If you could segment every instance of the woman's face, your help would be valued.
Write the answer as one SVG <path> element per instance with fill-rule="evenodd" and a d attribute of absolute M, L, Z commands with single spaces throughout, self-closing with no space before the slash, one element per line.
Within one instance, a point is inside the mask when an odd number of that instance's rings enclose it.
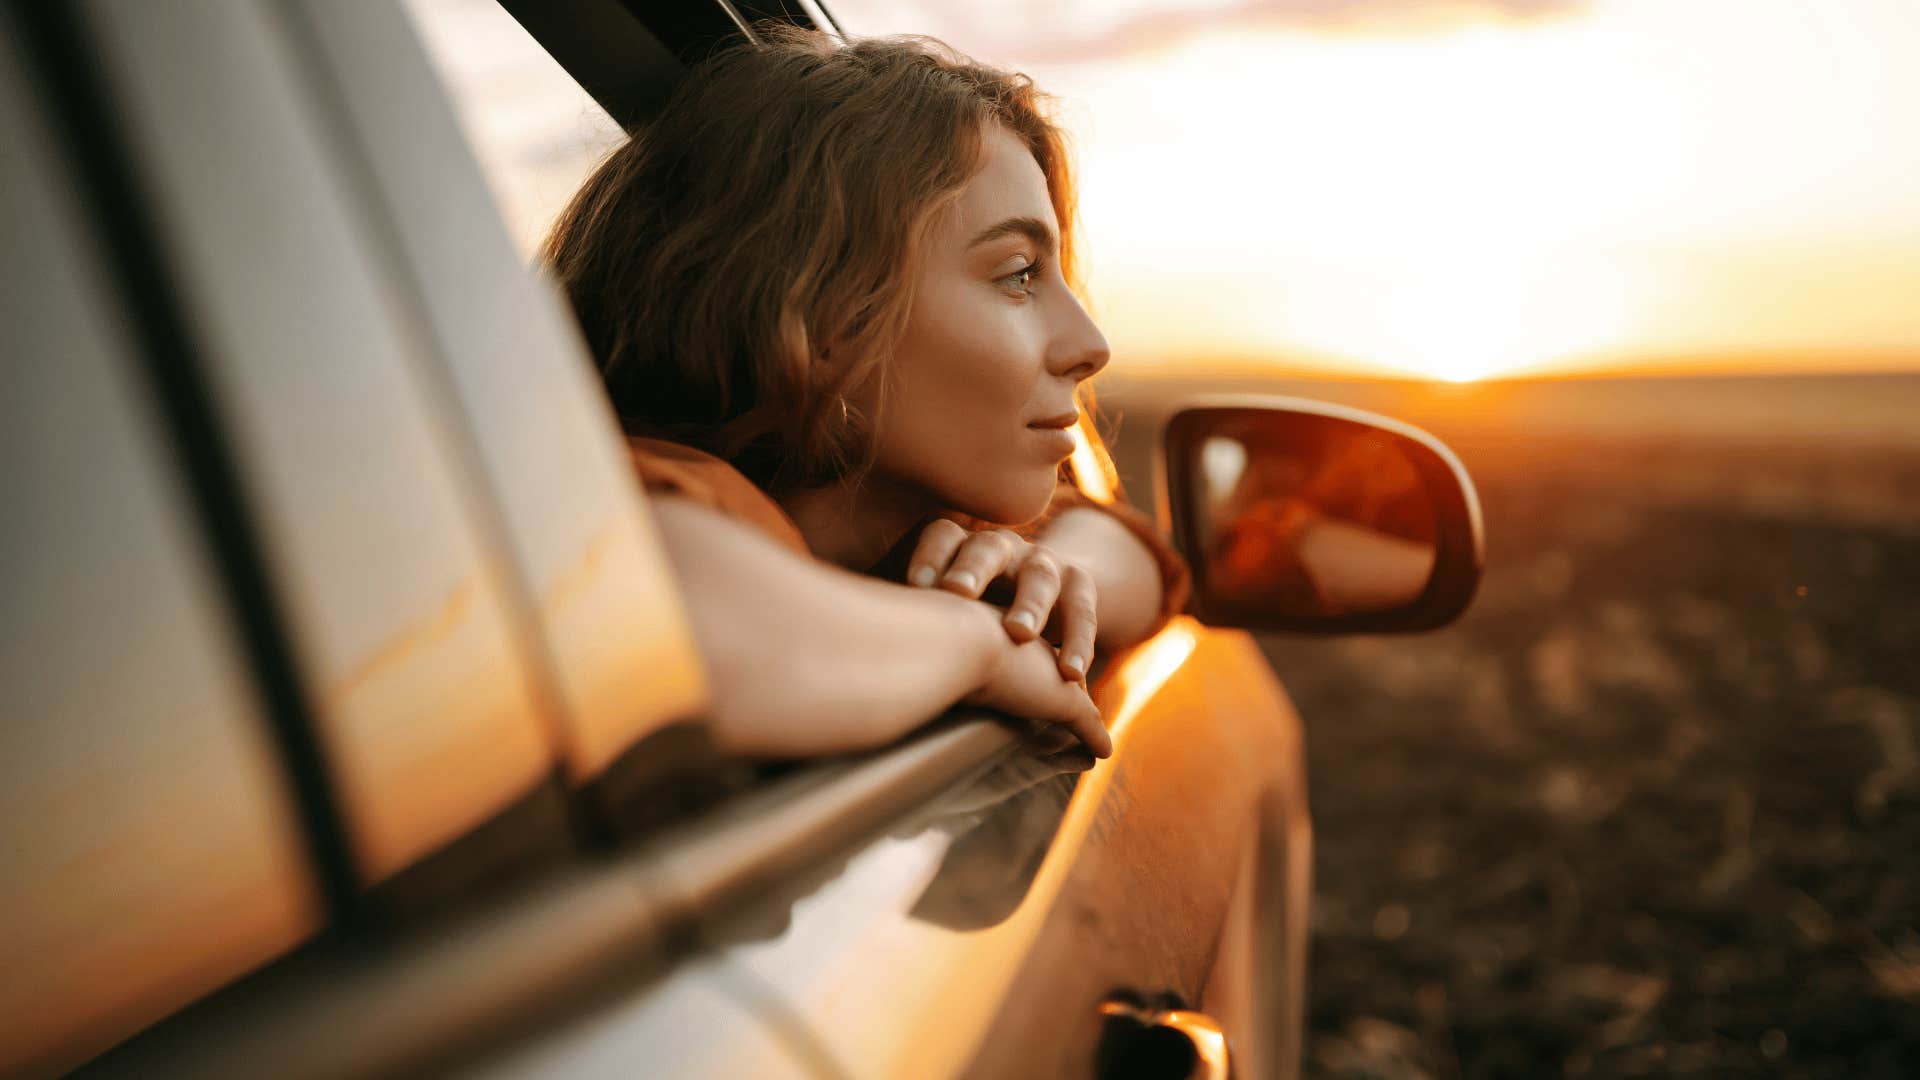
<path fill-rule="evenodd" d="M 995 124 L 985 134 L 985 163 L 950 208 L 933 222 L 915 274 L 913 304 L 889 374 L 889 388 L 877 429 L 876 477 L 928 494 L 938 506 L 1006 524 L 1025 522 L 1043 512 L 1055 488 L 1057 467 L 1071 453 L 1076 386 L 1107 364 L 1108 343 L 1064 282 L 1057 264 L 1059 229 L 1043 173 L 1023 142 Z"/>

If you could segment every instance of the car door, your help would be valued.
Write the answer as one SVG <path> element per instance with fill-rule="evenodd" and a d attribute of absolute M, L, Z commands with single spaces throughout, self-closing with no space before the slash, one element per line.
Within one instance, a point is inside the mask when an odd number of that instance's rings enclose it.
<path fill-rule="evenodd" d="M 1244 639 L 1180 619 L 1101 678 L 1097 696 L 1115 734 L 1115 756 L 1087 770 L 1011 747 L 970 780 L 915 807 L 880 834 L 781 878 L 700 928 L 702 964 L 753 991 L 795 1031 L 822 1075 L 1032 1077 L 1107 1075 L 1186 1076 L 1196 1057 L 1234 1058 L 1237 1075 L 1290 1075 L 1297 1063 L 1310 859 L 1298 723 L 1258 652 Z M 647 993 L 611 1001 L 592 1021 L 523 1046 L 515 1065 L 609 1059 L 655 1008 Z M 1168 1055 L 1162 1035 L 1191 1045 Z"/>
<path fill-rule="evenodd" d="M 326 4 L 155 5 L 111 2 L 0 11 L 0 120 L 5 122 L 6 323 L 5 780 L 6 863 L 0 929 L 8 1016 L 0 1072 L 60 1073 L 146 1027 L 147 1037 L 92 1065 L 96 1071 L 191 1072 L 193 1015 L 276 997 L 270 986 L 322 986 L 333 1003 L 371 1002 L 358 977 L 415 1007 L 404 1030 L 381 1032 L 358 1006 L 317 1027 L 340 1053 L 309 1055 L 315 1073 L 357 1072 L 444 1036 L 458 1002 L 415 994 L 424 966 L 389 959 L 445 945 L 450 911 L 573 855 L 592 834 L 592 781 L 660 726 L 698 713 L 704 685 L 658 550 L 556 305 L 514 259 L 422 56 L 397 11 Z M 302 1043 L 246 1040 L 234 1026 L 218 1042 L 227 1060 L 299 1072 Z M 704 1013 L 749 1046 L 754 1023 L 709 1004 Z"/>

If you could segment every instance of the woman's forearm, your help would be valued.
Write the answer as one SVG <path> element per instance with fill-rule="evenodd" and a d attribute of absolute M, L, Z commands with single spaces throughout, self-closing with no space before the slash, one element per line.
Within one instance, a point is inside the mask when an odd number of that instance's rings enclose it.
<path fill-rule="evenodd" d="M 1163 601 L 1163 583 L 1156 559 L 1138 537 L 1108 514 L 1088 507 L 1075 507 L 1060 514 L 1041 532 L 1040 542 L 1058 555 L 1085 568 L 1094 578 L 1097 600 L 1097 644 L 1104 653 L 1134 645 L 1149 635 L 1159 620 Z"/>
<path fill-rule="evenodd" d="M 716 743 L 730 752 L 770 756 L 799 756 L 842 752 L 883 744 L 936 715 L 986 682 L 1008 645 L 996 614 L 983 604 L 936 590 L 911 589 L 855 575 L 786 550 L 750 529 L 698 504 L 668 495 L 650 501 L 686 601 L 696 645 L 707 665 L 711 692 L 709 720 Z"/>

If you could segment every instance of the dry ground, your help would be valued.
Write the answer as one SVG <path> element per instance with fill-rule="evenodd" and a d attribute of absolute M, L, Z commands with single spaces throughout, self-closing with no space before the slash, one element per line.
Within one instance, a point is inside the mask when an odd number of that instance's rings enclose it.
<path fill-rule="evenodd" d="M 1454 435 L 1487 507 L 1489 571 L 1473 609 L 1459 625 L 1423 637 L 1267 641 L 1268 651 L 1306 718 L 1318 852 L 1308 1074 L 1332 1077 L 1724 1076 L 1920 1077 L 1920 664 L 1920 455 L 1868 451 L 1740 450 L 1722 446 L 1512 443 Z"/>

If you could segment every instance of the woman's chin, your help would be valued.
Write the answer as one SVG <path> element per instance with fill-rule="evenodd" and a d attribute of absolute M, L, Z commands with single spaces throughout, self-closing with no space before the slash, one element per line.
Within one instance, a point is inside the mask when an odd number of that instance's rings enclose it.
<path fill-rule="evenodd" d="M 1014 478 L 990 492 L 974 493 L 974 497 L 956 501 L 953 508 L 974 517 L 1003 526 L 1023 525 L 1041 516 L 1051 502 L 1058 483 L 1057 474 L 1050 469 L 1041 480 L 1025 477 Z"/>

